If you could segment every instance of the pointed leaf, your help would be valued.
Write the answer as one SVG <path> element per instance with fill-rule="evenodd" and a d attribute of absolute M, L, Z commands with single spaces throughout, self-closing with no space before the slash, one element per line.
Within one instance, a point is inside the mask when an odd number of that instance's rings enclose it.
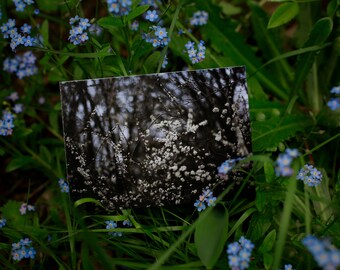
<path fill-rule="evenodd" d="M 307 41 L 304 45 L 304 48 L 317 45 L 318 46 L 322 45 L 325 42 L 332 31 L 333 26 L 333 22 L 330 18 L 326 17 L 327 18 L 323 18 L 316 22 L 313 28 L 310 33 L 309 37 Z M 318 51 L 313 51 L 299 56 L 296 69 L 295 80 L 295 88 L 297 89 L 305 79 L 309 72 L 313 64 L 318 53 Z"/>
<path fill-rule="evenodd" d="M 260 189 L 258 191 L 257 189 L 256 196 L 255 204 L 257 209 L 261 212 L 262 212 L 264 208 L 268 201 L 267 194 L 266 192 Z"/>
<path fill-rule="evenodd" d="M 43 44 L 46 46 L 49 46 L 49 24 L 48 20 L 45 20 L 42 24 L 40 30 L 43 40 Z"/>
<path fill-rule="evenodd" d="M 224 248 L 225 243 L 227 239 L 228 227 L 228 215 L 225 209 L 220 209 L 216 207 L 207 215 L 201 216 L 202 220 L 199 221 L 196 228 L 194 238 L 195 236 L 195 244 L 197 248 L 198 255 L 204 265 L 209 269 L 213 267 L 220 256 Z"/>
<path fill-rule="evenodd" d="M 146 71 L 146 73 L 152 73 L 156 71 L 158 62 L 159 62 L 161 54 L 159 51 L 156 51 L 147 58 L 145 62 L 144 67 Z"/>
<path fill-rule="evenodd" d="M 281 5 L 275 10 L 270 19 L 268 24 L 268 28 L 274 28 L 282 25 L 288 22 L 294 18 L 298 13 L 299 11 L 299 7 L 297 3 L 295 2 L 288 2 Z"/>
<path fill-rule="evenodd" d="M 31 157 L 27 156 L 19 156 L 21 157 L 14 158 L 10 161 L 6 168 L 6 172 L 10 172 L 26 166 L 27 165 L 33 162 L 33 159 Z"/>
<path fill-rule="evenodd" d="M 121 18 L 117 18 L 112 16 L 106 16 L 108 17 L 104 17 L 98 20 L 98 25 L 110 31 L 113 30 L 114 30 L 118 27 L 120 27 L 124 26 L 124 24 Z"/>
<path fill-rule="evenodd" d="M 274 166 L 273 168 L 273 163 L 271 162 L 265 162 L 264 164 L 264 168 L 265 178 L 267 183 L 272 183 L 273 179 L 274 180 L 275 175 Z"/>
<path fill-rule="evenodd" d="M 268 149 L 274 147 L 278 147 L 279 143 L 295 135 L 297 132 L 302 131 L 311 123 L 307 117 L 293 115 L 289 115 L 285 117 L 280 119 L 278 117 L 274 117 L 268 120 L 264 121 L 255 121 L 252 123 L 253 139 L 253 151 L 256 152 Z"/>
<path fill-rule="evenodd" d="M 259 249 L 259 252 L 264 254 L 272 250 L 275 242 L 276 240 L 276 236 L 277 234 L 275 229 L 273 229 L 273 230 L 269 232 L 263 241 Z"/>
<path fill-rule="evenodd" d="M 268 16 L 266 12 L 262 8 L 259 4 L 250 1 L 249 6 L 251 8 L 252 14 L 251 18 L 254 31 L 254 36 L 260 49 L 267 60 L 269 60 L 279 56 L 282 54 L 282 42 L 278 35 L 278 31 L 271 29 L 267 29 L 268 21 Z M 279 74 L 282 73 L 282 80 L 293 80 L 293 73 L 285 58 L 280 60 L 271 67 L 277 68 L 275 73 Z"/>
<path fill-rule="evenodd" d="M 127 16 L 127 20 L 131 20 L 146 12 L 149 8 L 151 6 L 147 5 L 142 5 L 144 6 L 139 6 L 133 9 Z"/>

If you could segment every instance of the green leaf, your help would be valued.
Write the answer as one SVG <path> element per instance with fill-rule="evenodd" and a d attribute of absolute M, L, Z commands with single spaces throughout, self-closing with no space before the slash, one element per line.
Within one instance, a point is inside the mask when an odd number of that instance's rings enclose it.
<path fill-rule="evenodd" d="M 228 238 L 239 228 L 244 224 L 245 220 L 249 218 L 253 213 L 257 211 L 254 207 L 247 209 L 242 215 L 235 223 L 228 233 Z"/>
<path fill-rule="evenodd" d="M 243 36 L 235 31 L 235 25 L 225 20 L 223 20 L 218 16 L 213 16 L 209 19 L 209 23 L 206 25 L 202 34 L 206 40 L 210 40 L 211 44 L 214 44 L 214 48 L 218 53 L 218 50 L 222 52 L 222 55 L 229 58 L 229 65 L 245 65 L 247 69 L 248 75 L 253 74 L 259 82 L 269 90 L 274 93 L 279 97 L 286 100 L 288 97 L 287 90 L 278 82 L 276 77 L 272 75 L 264 69 L 259 70 L 262 64 L 255 54 L 253 50 L 245 41 Z M 208 1 L 197 1 L 197 7 L 201 10 L 205 10 L 210 14 L 218 14 L 221 9 L 212 6 Z M 220 58 L 208 53 L 207 51 L 207 57 L 213 57 L 213 59 L 218 66 L 222 66 L 223 63 L 220 63 Z"/>
<path fill-rule="evenodd" d="M 219 6 L 221 7 L 222 11 L 222 13 L 228 16 L 236 15 L 241 13 L 242 9 L 239 7 L 238 7 L 226 2 L 219 2 Z"/>
<path fill-rule="evenodd" d="M 139 6 L 135 8 L 128 14 L 126 18 L 127 18 L 128 21 L 132 20 L 140 15 L 144 13 L 148 10 L 150 6 L 148 5 L 142 5 L 144 6 Z"/>
<path fill-rule="evenodd" d="M 256 192 L 256 197 L 255 204 L 257 209 L 261 212 L 262 212 L 268 200 L 268 198 L 266 192 L 260 189 L 259 188 Z"/>
<path fill-rule="evenodd" d="M 265 100 L 268 98 L 259 82 L 258 81 L 253 75 L 252 77 L 248 78 L 247 82 L 248 88 L 248 93 L 250 98 L 258 99 L 261 100 Z"/>
<path fill-rule="evenodd" d="M 53 163 L 52 162 L 52 155 L 51 153 L 46 146 L 42 145 L 40 145 L 39 148 L 39 155 L 43 160 L 49 164 Z"/>
<path fill-rule="evenodd" d="M 157 65 L 160 59 L 161 53 L 158 51 L 157 51 L 153 53 L 146 59 L 144 66 L 146 73 L 152 73 L 156 71 Z"/>
<path fill-rule="evenodd" d="M 11 200 L 7 202 L 6 203 L 1 209 L 2 213 L 2 216 L 6 218 L 8 223 L 8 225 L 13 224 L 14 226 L 17 224 L 25 224 L 25 221 L 27 218 L 19 212 L 21 205 L 23 203 Z"/>
<path fill-rule="evenodd" d="M 303 48 L 314 46 L 321 46 L 325 42 L 332 31 L 333 25 L 332 19 L 327 17 L 321 19 L 317 21 L 311 31 L 308 39 L 304 45 Z M 295 78 L 295 89 L 298 89 L 307 76 L 313 64 L 318 53 L 318 51 L 313 51 L 299 56 L 297 62 Z"/>
<path fill-rule="evenodd" d="M 263 255 L 264 261 L 264 265 L 266 270 L 272 269 L 271 268 L 271 267 L 273 263 L 274 258 L 272 253 L 266 253 Z"/>
<path fill-rule="evenodd" d="M 81 251 L 82 265 L 83 268 L 81 269 L 88 270 L 95 270 L 93 264 L 90 259 L 91 257 L 88 246 L 87 244 L 83 244 L 82 247 Z"/>
<path fill-rule="evenodd" d="M 274 169 L 273 164 L 272 162 L 265 162 L 264 164 L 264 168 L 265 178 L 267 183 L 272 183 L 275 177 L 275 173 Z"/>
<path fill-rule="evenodd" d="M 52 128 L 57 132 L 59 132 L 59 112 L 54 110 L 51 110 L 49 114 L 49 122 Z"/>
<path fill-rule="evenodd" d="M 117 18 L 112 16 L 106 16 L 108 17 L 104 17 L 98 20 L 98 25 L 110 31 L 114 30 L 118 27 L 120 27 L 124 26 L 123 20 L 121 18 Z"/>
<path fill-rule="evenodd" d="M 212 269 L 216 262 L 220 256 L 224 248 L 225 243 L 227 239 L 228 225 L 228 215 L 226 210 L 215 207 L 208 215 L 201 216 L 196 228 L 194 236 L 195 240 L 195 245 L 197 249 L 198 256 L 207 269 Z"/>
<path fill-rule="evenodd" d="M 282 25 L 288 22 L 294 18 L 299 12 L 299 5 L 294 0 L 293 2 L 289 2 L 282 4 L 275 10 L 270 19 L 268 24 L 268 28 L 274 28 Z"/>
<path fill-rule="evenodd" d="M 329 17 L 333 17 L 336 13 L 336 11 L 338 8 L 337 0 L 332 0 L 332 2 L 331 0 L 327 6 L 327 14 Z"/>
<path fill-rule="evenodd" d="M 273 230 L 269 232 L 263 241 L 259 249 L 259 252 L 264 254 L 271 251 L 272 250 L 276 240 L 276 236 L 277 234 L 275 229 L 273 229 Z"/>
<path fill-rule="evenodd" d="M 43 38 L 43 43 L 45 46 L 49 46 L 49 24 L 48 20 L 45 20 L 42 24 L 40 30 L 41 34 Z"/>
<path fill-rule="evenodd" d="M 83 204 L 88 203 L 92 203 L 96 204 L 101 207 L 104 208 L 102 204 L 97 200 L 93 198 L 84 198 L 80 199 L 74 202 L 74 207 L 76 208 Z"/>
<path fill-rule="evenodd" d="M 262 121 L 255 121 L 252 123 L 253 139 L 253 151 L 256 152 L 265 150 L 269 148 L 276 147 L 280 144 L 279 143 L 295 135 L 297 132 L 302 131 L 311 124 L 308 117 L 292 115 L 287 115 L 281 119 L 277 117 L 274 117 L 268 120 Z"/>
<path fill-rule="evenodd" d="M 267 211 L 263 213 L 257 212 L 259 213 L 254 214 L 250 222 L 249 228 L 251 235 L 250 239 L 254 240 L 252 241 L 256 241 L 259 239 L 263 237 L 263 236 L 270 227 L 272 222 L 273 222 L 273 219 L 271 215 L 271 211 L 269 212 Z"/>
<path fill-rule="evenodd" d="M 62 7 L 60 0 L 37 0 L 37 4 L 39 8 L 39 9 L 47 13 L 48 12 L 56 11 Z"/>
<path fill-rule="evenodd" d="M 80 58 L 94 58 L 110 56 L 115 55 L 115 53 L 112 49 L 111 47 L 106 49 L 105 51 L 96 52 L 88 53 L 77 53 L 66 51 L 53 50 L 37 47 L 31 47 L 34 49 L 38 51 L 40 51 L 48 53 L 63 55 Z"/>
<path fill-rule="evenodd" d="M 9 163 L 6 168 L 6 172 L 10 172 L 16 170 L 25 166 L 32 163 L 33 161 L 33 159 L 29 156 L 18 156 L 20 157 L 13 158 Z"/>
<path fill-rule="evenodd" d="M 268 21 L 268 16 L 266 12 L 261 8 L 259 4 L 250 1 L 249 5 L 251 9 L 252 13 L 251 19 L 254 32 L 254 36 L 260 49 L 264 56 L 266 60 L 269 60 L 279 56 L 282 54 L 282 41 L 278 34 L 279 32 L 272 29 L 267 29 Z M 287 79 L 292 82 L 293 78 L 293 73 L 286 59 L 282 59 L 276 63 L 271 67 L 275 69 L 275 74 L 279 75 L 280 80 L 283 85 L 287 84 Z"/>

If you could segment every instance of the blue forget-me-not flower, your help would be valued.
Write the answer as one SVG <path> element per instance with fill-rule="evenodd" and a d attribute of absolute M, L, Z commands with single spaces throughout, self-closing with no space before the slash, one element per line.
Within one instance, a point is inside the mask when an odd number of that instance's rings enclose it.
<path fill-rule="evenodd" d="M 198 200 L 194 203 L 194 205 L 197 209 L 200 212 L 204 210 L 208 205 L 208 207 L 213 206 L 215 205 L 216 197 L 214 197 L 212 191 L 209 189 L 207 188 L 203 190 L 201 195 L 200 195 Z"/>
<path fill-rule="evenodd" d="M 193 64 L 201 62 L 205 57 L 205 53 L 206 47 L 204 46 L 204 42 L 202 39 L 197 46 L 197 48 L 195 47 L 195 43 L 190 41 L 185 44 L 185 46 L 187 50 L 188 55 L 192 63 Z"/>
<path fill-rule="evenodd" d="M 149 28 L 153 31 L 152 32 L 144 35 L 146 42 L 151 43 L 152 43 L 153 47 L 162 47 L 167 46 L 170 40 L 167 33 L 166 28 L 158 26 L 152 26 Z"/>
<path fill-rule="evenodd" d="M 71 17 L 69 22 L 71 26 L 71 30 L 69 32 L 69 41 L 75 45 L 83 44 L 84 43 L 89 39 L 88 34 L 89 29 L 91 26 L 88 19 L 86 18 L 81 18 L 79 16 Z"/>
<path fill-rule="evenodd" d="M 303 168 L 302 167 L 298 173 L 297 178 L 297 179 L 303 181 L 306 185 L 311 186 L 317 186 L 321 183 L 322 177 L 322 173 L 316 168 L 312 165 L 305 164 Z"/>
<path fill-rule="evenodd" d="M 145 17 L 146 19 L 147 20 L 151 22 L 153 22 L 157 20 L 159 16 L 158 15 L 156 10 L 150 11 L 152 10 L 148 10 Z"/>
<path fill-rule="evenodd" d="M 325 270 L 336 270 L 340 265 L 340 250 L 338 249 L 330 243 L 329 239 L 323 239 L 321 240 L 316 237 L 312 235 L 309 235 L 302 239 L 303 244 L 312 255 L 315 261 L 317 262 L 318 266 Z"/>
<path fill-rule="evenodd" d="M 117 228 L 117 226 L 118 226 L 116 222 L 112 220 L 107 220 L 109 221 L 105 221 L 106 225 L 106 229 L 109 230 Z M 111 231 L 109 232 L 108 233 L 108 234 L 113 236 L 116 237 L 121 237 L 123 235 L 122 232 L 115 232 Z"/>
<path fill-rule="evenodd" d="M 194 26 L 199 26 L 207 24 L 209 16 L 209 15 L 206 11 L 202 10 L 203 11 L 198 11 L 193 14 L 193 17 L 190 18 L 190 24 Z"/>
<path fill-rule="evenodd" d="M 14 116 L 10 111 L 6 110 L 4 112 L 3 110 L 3 115 L 1 120 L 0 121 L 0 136 L 8 136 L 12 134 L 13 133 L 14 123 Z"/>
<path fill-rule="evenodd" d="M 69 193 L 69 186 L 67 182 L 63 179 L 59 179 L 58 182 L 61 192 L 65 193 Z"/>
<path fill-rule="evenodd" d="M 284 264 L 284 269 L 282 270 L 294 270 L 292 265 L 290 264 L 286 264 L 285 266 Z"/>
<path fill-rule="evenodd" d="M 228 263 L 232 270 L 243 270 L 248 268 L 250 263 L 251 255 L 254 245 L 251 241 L 242 236 L 237 242 L 234 242 L 228 245 L 227 251 L 228 257 Z"/>
<path fill-rule="evenodd" d="M 35 63 L 36 61 L 36 56 L 30 51 L 28 51 L 21 55 L 17 55 L 13 58 L 8 57 L 4 60 L 3 65 L 3 70 L 8 72 L 11 73 L 15 73 L 16 75 L 19 79 L 37 74 L 38 73 L 38 69 Z"/>
<path fill-rule="evenodd" d="M 20 242 L 14 243 L 12 245 L 12 257 L 14 261 L 20 261 L 23 259 L 30 259 L 28 258 L 34 259 L 36 254 L 36 250 L 32 246 L 32 241 L 28 238 L 24 238 L 19 241 Z"/>
<path fill-rule="evenodd" d="M 222 175 L 228 174 L 235 166 L 237 163 L 238 162 L 244 158 L 236 158 L 234 159 L 229 159 L 224 161 L 221 165 L 217 167 L 218 173 Z"/>
<path fill-rule="evenodd" d="M 291 164 L 294 158 L 298 157 L 300 155 L 297 149 L 295 149 L 287 148 L 284 153 L 281 153 L 278 157 L 275 163 L 275 171 L 277 176 L 284 176 L 284 177 L 293 175 L 293 169 L 291 168 Z"/>
<path fill-rule="evenodd" d="M 0 221 L 0 228 L 2 228 L 6 225 L 7 221 L 5 218 L 1 218 Z"/>
<path fill-rule="evenodd" d="M 330 93 L 333 94 L 333 98 L 332 96 L 327 103 L 327 105 L 331 110 L 335 111 L 339 109 L 340 109 L 340 97 L 335 97 L 335 95 L 340 95 L 340 86 L 335 86 L 331 89 Z"/>
<path fill-rule="evenodd" d="M 107 0 L 108 10 L 108 11 L 114 15 L 119 16 L 127 15 L 129 14 L 131 10 L 132 2 L 131 0 Z"/>

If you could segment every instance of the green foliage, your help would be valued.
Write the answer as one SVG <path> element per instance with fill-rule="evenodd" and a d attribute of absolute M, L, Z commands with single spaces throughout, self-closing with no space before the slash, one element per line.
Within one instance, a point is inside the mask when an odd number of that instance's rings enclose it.
<path fill-rule="evenodd" d="M 23 224 L 26 222 L 27 218 L 27 217 L 20 214 L 19 210 L 22 203 L 15 201 L 9 200 L 6 204 L 1 207 L 1 211 L 3 216 L 14 224 Z"/>
<path fill-rule="evenodd" d="M 311 126 L 311 123 L 309 119 L 303 116 L 291 115 L 287 115 L 281 118 L 277 117 L 273 117 L 270 119 L 262 121 L 257 121 L 253 122 L 252 126 L 253 136 L 253 148 L 254 152 L 256 152 L 270 149 L 271 148 L 276 147 L 282 142 L 290 138 L 295 135 L 300 131 L 302 132 L 306 127 Z"/>
<path fill-rule="evenodd" d="M 290 1 L 280 5 L 275 11 L 271 17 L 268 24 L 268 28 L 274 28 L 282 25 L 290 21 L 299 14 L 299 6 L 297 2 L 295 1 Z"/>
<path fill-rule="evenodd" d="M 259 253 L 262 253 L 263 257 L 264 265 L 265 269 L 271 269 L 271 268 L 273 261 L 273 257 L 271 253 L 272 250 L 274 246 L 276 239 L 276 231 L 274 228 L 273 230 L 269 232 L 263 241 L 260 247 L 259 248 Z"/>
<path fill-rule="evenodd" d="M 333 24 L 332 20 L 329 18 L 322 18 L 316 22 L 309 35 L 308 39 L 305 43 L 303 47 L 307 47 L 316 45 L 319 46 L 323 45 L 331 33 L 332 32 Z M 299 56 L 295 76 L 295 89 L 299 89 L 302 83 L 305 79 L 313 64 L 318 53 L 319 52 L 310 52 Z"/>
<path fill-rule="evenodd" d="M 24 104 L 24 111 L 15 115 L 13 135 L 0 137 L 0 154 L 2 166 L 0 173 L 0 219 L 6 218 L 7 223 L 0 231 L 0 269 L 44 269 L 52 266 L 59 269 L 169 269 L 228 269 L 228 258 L 225 252 L 228 245 L 244 235 L 255 244 L 250 269 L 282 269 L 284 264 L 291 263 L 294 269 L 315 270 L 317 266 L 300 240 L 308 234 L 331 238 L 335 247 L 340 248 L 339 229 L 340 156 L 339 111 L 332 111 L 327 106 L 327 101 L 336 95 L 330 93 L 331 88 L 340 84 L 339 77 L 340 40 L 339 35 L 340 0 L 322 1 L 248 1 L 238 0 L 158 1 L 157 7 L 139 4 L 143 1 L 132 1 L 132 10 L 122 17 L 108 13 L 106 1 L 50 0 L 38 0 L 22 12 L 16 11 L 12 1 L 0 1 L 1 16 L 0 27 L 10 18 L 15 18 L 17 25 L 32 24 L 32 35 L 41 35 L 40 44 L 33 47 L 18 46 L 15 53 L 10 49 L 10 39 L 3 39 L 1 32 L 0 57 L 1 70 L 5 59 L 31 50 L 37 58 L 38 74 L 20 79 L 14 74 L 3 70 L 0 79 L 0 111 L 13 109 L 16 103 Z M 242 162 L 251 162 L 252 168 L 245 171 L 241 180 L 228 186 L 219 196 L 215 207 L 210 207 L 198 215 L 192 205 L 174 208 L 132 209 L 107 212 L 99 201 L 93 198 L 82 198 L 73 202 L 67 193 L 61 193 L 57 181 L 65 176 L 66 164 L 61 124 L 61 103 L 58 85 L 60 81 L 164 72 L 170 71 L 204 69 L 237 65 L 246 66 L 252 136 L 253 154 Z M 315 187 L 305 186 L 293 176 L 289 178 L 278 176 L 276 158 L 287 148 L 297 148 L 301 155 L 292 162 L 295 174 L 305 164 L 309 163 L 320 169 L 323 175 L 321 186 Z M 79 45 L 71 44 L 68 38 L 71 27 L 68 22 L 75 15 L 86 18 L 103 29 L 100 33 L 89 33 L 89 41 Z M 11 243 L 28 236 L 38 250 L 35 259 L 26 259 L 18 263 L 11 257 Z M 164 25 L 171 39 L 167 46 L 158 48 L 145 41 L 145 36 L 154 32 L 151 26 Z M 206 43 L 205 59 L 193 65 L 184 48 L 188 41 L 198 43 L 201 39 Z M 194 12 L 203 10 L 209 14 L 208 23 L 200 26 L 189 25 Z M 105 220 L 113 220 L 120 225 L 114 231 L 123 233 L 122 237 L 111 237 L 105 227 Z M 36 205 L 36 211 L 21 215 L 19 209 L 23 202 Z M 145 20 L 145 12 L 154 9 L 158 10 L 159 20 L 152 22 Z M 11 100 L 7 96 L 17 92 L 20 100 Z M 166 68 L 161 68 L 165 55 L 170 63 Z M 134 21 L 140 22 L 137 30 L 130 29 Z M 130 220 L 132 227 L 122 226 L 123 220 Z M 39 16 L 32 13 L 35 8 L 41 9 Z"/>
<path fill-rule="evenodd" d="M 199 219 L 196 227 L 194 236 L 197 249 L 198 256 L 204 265 L 208 269 L 213 269 L 213 267 L 216 263 L 222 252 L 227 239 L 228 231 L 228 215 L 225 209 L 214 208 L 209 214 L 204 216 Z"/>

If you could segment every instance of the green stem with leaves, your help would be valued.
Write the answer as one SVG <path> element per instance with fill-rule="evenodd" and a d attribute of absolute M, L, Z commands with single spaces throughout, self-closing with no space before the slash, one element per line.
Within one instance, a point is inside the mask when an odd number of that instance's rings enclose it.
<path fill-rule="evenodd" d="M 168 35 L 170 40 L 171 40 L 173 33 L 174 28 L 176 24 L 180 10 L 182 6 L 182 2 L 179 2 L 179 4 L 177 6 L 170 26 Z M 160 58 L 159 65 L 158 63 L 157 73 L 160 73 L 160 71 L 162 67 L 163 62 L 165 58 L 168 47 L 168 44 L 162 51 Z"/>

